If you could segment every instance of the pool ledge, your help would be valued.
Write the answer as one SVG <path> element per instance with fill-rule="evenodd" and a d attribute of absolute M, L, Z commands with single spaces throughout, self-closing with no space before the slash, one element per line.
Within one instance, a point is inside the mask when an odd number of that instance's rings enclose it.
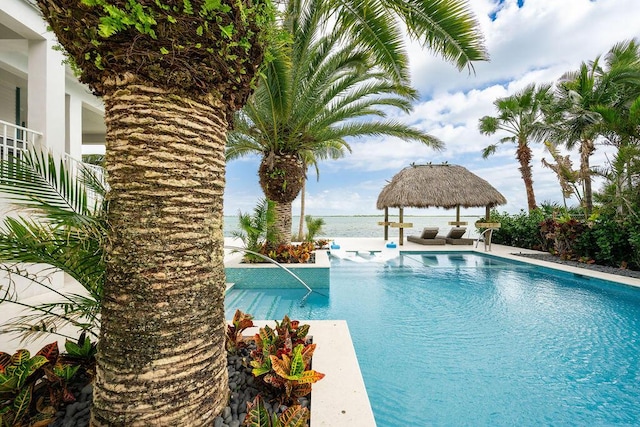
<path fill-rule="evenodd" d="M 300 322 L 311 325 L 309 333 L 313 338 L 313 342 L 317 345 L 313 357 L 313 369 L 325 374 L 324 378 L 312 386 L 312 413 L 310 427 L 375 427 L 376 425 L 347 324 L 344 320 L 306 320 Z M 256 328 L 247 330 L 247 334 L 257 333 L 257 328 L 267 325 L 274 327 L 275 323 L 271 321 L 254 321 Z"/>
<path fill-rule="evenodd" d="M 228 282 L 235 283 L 235 288 L 267 288 L 271 287 L 288 288 L 300 288 L 301 284 L 298 279 L 303 281 L 305 285 L 313 289 L 328 289 L 330 285 L 330 262 L 327 250 L 315 250 L 315 263 L 302 264 L 298 263 L 282 263 L 278 265 L 271 263 L 242 263 L 242 253 L 233 253 L 226 256 L 224 261 L 226 278 Z M 288 270 L 289 275 L 283 269 Z"/>

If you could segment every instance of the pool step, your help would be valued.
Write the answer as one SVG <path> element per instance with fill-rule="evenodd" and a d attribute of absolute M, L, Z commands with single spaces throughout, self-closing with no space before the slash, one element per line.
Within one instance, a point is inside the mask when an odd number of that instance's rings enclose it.
<path fill-rule="evenodd" d="M 300 308 L 300 303 L 302 296 L 291 298 L 290 294 L 286 293 L 261 292 L 254 289 L 247 290 L 234 288 L 230 290 L 226 295 L 225 302 L 225 315 L 227 319 L 233 318 L 234 313 L 238 309 L 253 316 L 254 319 L 274 320 L 280 320 L 286 314 L 293 318 L 302 319 L 308 319 L 312 312 L 313 308 L 312 304 L 306 304 Z"/>

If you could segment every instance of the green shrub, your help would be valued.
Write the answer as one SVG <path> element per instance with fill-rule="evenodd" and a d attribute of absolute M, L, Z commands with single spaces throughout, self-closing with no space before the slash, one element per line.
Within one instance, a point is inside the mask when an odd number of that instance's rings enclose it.
<path fill-rule="evenodd" d="M 579 257 L 593 259 L 597 264 L 607 266 L 640 269 L 638 252 L 640 248 L 640 231 L 638 231 L 638 224 L 631 221 L 624 222 L 607 215 L 602 215 L 590 225 L 576 242 L 575 251 Z"/>
<path fill-rule="evenodd" d="M 517 214 L 513 215 L 506 213 L 499 213 L 495 210 L 491 211 L 490 221 L 501 223 L 501 228 L 493 232 L 492 241 L 493 243 L 506 245 L 515 247 L 540 250 L 545 250 L 546 242 L 540 231 L 540 223 L 545 219 L 542 211 L 537 209 L 529 213 L 522 210 Z"/>

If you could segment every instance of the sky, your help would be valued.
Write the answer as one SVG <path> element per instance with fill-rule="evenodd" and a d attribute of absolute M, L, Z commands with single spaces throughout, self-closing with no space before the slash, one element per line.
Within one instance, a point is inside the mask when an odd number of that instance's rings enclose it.
<path fill-rule="evenodd" d="M 516 213 L 527 208 L 526 194 L 515 157 L 515 145 L 507 143 L 500 145 L 496 153 L 486 159 L 482 158 L 482 149 L 509 134 L 498 132 L 491 136 L 481 135 L 478 130 L 479 118 L 497 114 L 493 103 L 496 99 L 511 95 L 531 83 L 554 83 L 564 72 L 577 70 L 580 64 L 604 55 L 615 43 L 640 37 L 640 0 L 469 0 L 469 6 L 478 20 L 490 58 L 488 62 L 475 62 L 475 73 L 457 69 L 416 43 L 410 43 L 408 48 L 413 86 L 419 91 L 420 97 L 410 114 L 394 113 L 390 116 L 439 138 L 445 143 L 445 150 L 437 151 L 415 142 L 407 142 L 389 137 L 348 139 L 353 152 L 342 159 L 321 162 L 319 180 L 311 170 L 307 185 L 305 213 L 314 216 L 383 214 L 376 207 L 376 200 L 383 187 L 397 172 L 413 163 L 448 163 L 461 165 L 486 180 L 505 196 L 507 204 L 497 208 L 502 212 Z M 263 195 L 258 182 L 259 158 L 255 155 L 227 163 L 227 184 L 224 203 L 225 216 L 252 211 Z M 562 204 L 562 195 L 555 173 L 541 165 L 542 158 L 552 161 L 542 144 L 531 144 L 534 187 L 537 202 L 556 202 Z M 611 147 L 599 146 L 592 159 L 592 166 L 604 166 L 612 153 Z M 407 215 L 447 215 L 452 211 L 433 209 L 405 209 Z M 462 210 L 463 215 L 484 214 L 484 208 Z M 299 214 L 299 197 L 293 204 L 293 215 Z M 580 160 L 575 151 L 571 157 L 576 168 Z"/>

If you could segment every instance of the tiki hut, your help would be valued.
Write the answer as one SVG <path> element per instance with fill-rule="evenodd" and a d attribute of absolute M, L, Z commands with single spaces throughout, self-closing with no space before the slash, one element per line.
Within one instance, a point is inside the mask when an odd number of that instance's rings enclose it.
<path fill-rule="evenodd" d="M 378 197 L 377 208 L 385 210 L 385 220 L 380 224 L 385 226 L 385 240 L 388 240 L 388 226 L 400 228 L 400 244 L 403 239 L 403 228 L 413 226 L 403 223 L 403 208 L 408 207 L 420 208 L 439 207 L 447 209 L 456 208 L 456 221 L 449 224 L 458 226 L 467 224 L 460 221 L 460 207 L 486 207 L 486 219 L 488 223 L 490 209 L 495 206 L 505 204 L 506 200 L 503 195 L 487 182 L 462 166 L 450 164 L 432 164 L 420 165 L 412 164 L 395 175 L 392 179 L 382 190 Z M 388 211 L 390 207 L 399 208 L 399 223 L 389 222 L 388 217 Z"/>

